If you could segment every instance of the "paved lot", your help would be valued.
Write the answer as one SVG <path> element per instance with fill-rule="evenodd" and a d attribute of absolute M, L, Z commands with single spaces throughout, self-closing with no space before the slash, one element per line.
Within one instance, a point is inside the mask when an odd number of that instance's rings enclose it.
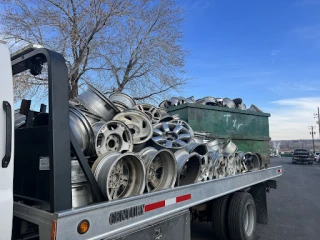
<path fill-rule="evenodd" d="M 314 163 L 313 165 L 301 164 L 293 165 L 290 158 L 271 158 L 271 166 L 283 165 L 284 171 L 284 175 L 277 179 L 278 183 L 278 190 L 272 189 L 267 196 L 268 200 L 269 221 L 268 225 L 258 225 L 256 235 L 259 240 L 320 240 L 320 163 Z M 193 240 L 202 240 L 211 239 L 211 224 L 194 222 L 192 225 Z"/>

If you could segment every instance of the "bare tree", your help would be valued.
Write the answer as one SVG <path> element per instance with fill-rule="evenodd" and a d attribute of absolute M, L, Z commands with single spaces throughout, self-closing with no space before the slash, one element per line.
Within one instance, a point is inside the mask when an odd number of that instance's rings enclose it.
<path fill-rule="evenodd" d="M 184 63 L 186 52 L 182 47 L 181 43 L 183 36 L 180 26 L 183 19 L 182 11 L 173 0 L 6 0 L 0 6 L 5 9 L 1 12 L 2 30 L 4 38 L 11 40 L 14 44 L 37 43 L 61 53 L 65 56 L 68 64 L 70 88 L 70 98 L 74 98 L 78 93 L 79 84 L 82 80 L 89 81 L 103 88 L 112 89 L 120 92 L 125 91 L 133 95 L 137 99 L 154 98 L 158 95 L 177 88 L 185 84 L 184 71 Z M 25 86 L 37 86 L 37 82 L 27 82 Z"/>

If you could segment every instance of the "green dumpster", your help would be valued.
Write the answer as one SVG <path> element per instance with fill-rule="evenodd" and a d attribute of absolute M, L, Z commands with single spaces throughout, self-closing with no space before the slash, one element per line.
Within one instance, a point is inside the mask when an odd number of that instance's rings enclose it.
<path fill-rule="evenodd" d="M 239 151 L 258 153 L 265 167 L 268 167 L 270 162 L 270 152 L 269 143 L 270 139 L 269 134 L 269 124 L 268 119 L 271 114 L 244 110 L 224 108 L 226 107 L 210 106 L 189 103 L 169 108 L 168 111 L 171 114 L 178 114 L 182 120 L 187 121 L 194 131 L 201 132 L 210 132 L 209 138 L 214 139 L 218 138 L 222 139 L 229 138 L 237 145 Z"/>

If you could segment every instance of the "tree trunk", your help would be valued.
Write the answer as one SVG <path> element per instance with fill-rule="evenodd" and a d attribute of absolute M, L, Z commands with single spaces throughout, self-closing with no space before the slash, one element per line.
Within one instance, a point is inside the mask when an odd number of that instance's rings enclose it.
<path fill-rule="evenodd" d="M 78 84 L 77 75 L 76 73 L 71 75 L 70 84 L 71 82 L 69 89 L 69 99 L 73 99 L 77 97 L 78 95 Z"/>

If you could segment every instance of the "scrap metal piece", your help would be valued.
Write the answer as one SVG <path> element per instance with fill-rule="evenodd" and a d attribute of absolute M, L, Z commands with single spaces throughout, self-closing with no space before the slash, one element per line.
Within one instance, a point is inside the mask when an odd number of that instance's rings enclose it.
<path fill-rule="evenodd" d="M 145 186 L 145 167 L 143 163 L 138 156 L 133 153 L 126 153 L 122 154 L 117 152 L 109 152 L 102 155 L 97 159 L 93 165 L 92 170 L 104 196 L 109 200 L 114 200 L 141 194 L 143 193 Z"/>
<path fill-rule="evenodd" d="M 153 124 L 155 124 L 159 122 L 161 118 L 161 113 L 160 109 L 157 108 L 152 105 L 148 104 L 138 104 L 140 105 L 136 105 L 134 108 L 146 114 L 152 123 Z"/>
<path fill-rule="evenodd" d="M 229 98 L 223 98 L 223 106 L 225 107 L 232 108 L 232 109 L 236 108 L 236 106 L 234 102 Z"/>
<path fill-rule="evenodd" d="M 136 144 L 140 144 L 148 141 L 152 136 L 153 132 L 153 128 L 151 122 L 145 114 L 137 110 L 131 109 L 133 110 L 126 110 L 114 116 L 113 120 L 118 120 L 126 124 L 130 130 L 132 134 L 133 138 L 133 143 Z"/>
<path fill-rule="evenodd" d="M 208 154 L 211 158 L 213 163 L 213 179 L 222 178 L 222 177 L 226 177 L 227 173 L 227 162 L 223 155 L 214 151 L 209 151 Z"/>
<path fill-rule="evenodd" d="M 87 155 L 90 155 L 94 153 L 94 136 L 92 128 L 90 124 L 90 123 L 86 117 L 78 108 L 74 107 L 71 105 L 69 105 L 69 123 L 70 127 L 74 134 L 77 140 L 77 141 L 80 145 L 81 150 Z"/>
<path fill-rule="evenodd" d="M 158 151 L 152 147 L 147 147 L 139 152 L 139 156 L 144 163 L 146 168 L 146 188 L 147 192 L 152 192 L 160 190 L 169 188 L 173 188 L 176 181 L 177 173 L 177 167 L 175 158 L 171 151 L 164 149 Z"/>
<path fill-rule="evenodd" d="M 120 111 L 109 99 L 104 96 L 104 94 L 99 91 L 95 88 L 89 84 L 88 85 L 88 89 L 79 95 L 77 99 L 78 99 L 81 104 L 92 113 L 99 116 L 105 120 L 106 121 L 112 120 L 112 119 L 116 114 L 120 112 Z"/>
<path fill-rule="evenodd" d="M 122 109 L 122 111 L 126 109 L 130 109 L 133 108 L 136 104 L 133 98 L 132 98 L 128 95 L 124 93 L 120 92 L 115 92 L 111 94 L 110 94 L 109 98 L 111 101 Z"/>
<path fill-rule="evenodd" d="M 133 139 L 130 130 L 127 125 L 120 121 L 113 120 L 106 122 L 98 122 L 92 125 L 95 137 L 94 145 L 95 143 L 95 151 L 98 157 L 99 156 L 106 153 L 110 151 L 114 151 L 122 153 L 132 151 L 133 147 Z"/>
<path fill-rule="evenodd" d="M 177 186 L 181 186 L 195 183 L 199 177 L 200 173 L 201 163 L 201 157 L 198 153 L 193 153 L 189 154 L 185 149 L 181 149 L 177 151 L 174 154 L 177 161 L 178 170 L 177 171 Z"/>
<path fill-rule="evenodd" d="M 179 124 L 171 122 L 165 122 L 154 125 L 153 131 L 153 135 L 152 139 L 153 143 L 156 148 L 166 148 L 174 150 L 180 149 L 184 147 L 189 144 L 193 137 L 189 130 L 183 126 Z"/>

